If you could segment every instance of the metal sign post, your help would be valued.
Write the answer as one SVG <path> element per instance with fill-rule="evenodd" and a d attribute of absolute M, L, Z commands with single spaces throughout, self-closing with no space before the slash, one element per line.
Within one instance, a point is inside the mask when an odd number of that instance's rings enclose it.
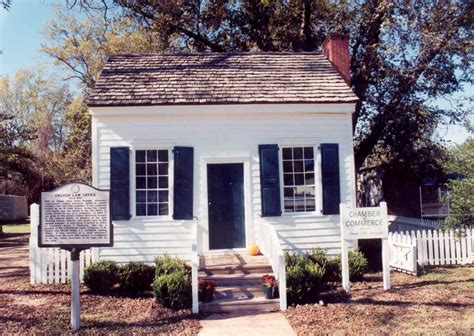
<path fill-rule="evenodd" d="M 72 267 L 71 274 L 71 330 L 75 331 L 79 330 L 80 326 L 80 284 L 79 255 L 82 250 L 74 248 L 70 250 L 71 254 L 71 263 Z"/>
<path fill-rule="evenodd" d="M 345 291 L 350 291 L 349 269 L 348 250 L 347 240 L 366 239 L 382 239 L 382 251 L 383 277 L 384 289 L 387 290 L 391 288 L 390 277 L 390 268 L 389 264 L 390 260 L 388 241 L 388 223 L 387 206 L 385 202 L 381 202 L 379 207 L 353 208 L 349 208 L 343 203 L 340 204 L 341 231 L 341 251 L 342 285 Z"/>
<path fill-rule="evenodd" d="M 38 247 L 57 247 L 70 251 L 71 257 L 71 327 L 74 332 L 80 329 L 80 252 L 91 247 L 113 246 L 113 228 L 110 215 L 110 202 L 109 191 L 97 189 L 82 183 L 71 183 L 49 192 L 43 192 L 41 196 L 40 221 L 38 228 Z"/>

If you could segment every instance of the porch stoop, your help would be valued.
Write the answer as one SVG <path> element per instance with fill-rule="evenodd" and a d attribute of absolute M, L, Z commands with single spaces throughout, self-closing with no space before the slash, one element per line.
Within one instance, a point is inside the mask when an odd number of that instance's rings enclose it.
<path fill-rule="evenodd" d="M 261 279 L 263 275 L 268 274 L 273 275 L 271 266 L 265 256 L 251 256 L 234 253 L 229 253 L 218 255 L 211 254 L 200 257 L 199 279 L 213 280 L 216 284 L 216 289 L 213 301 L 209 303 L 199 303 L 200 307 L 200 311 L 211 312 L 260 311 L 274 311 L 279 310 L 279 299 L 265 299 L 261 283 Z"/>

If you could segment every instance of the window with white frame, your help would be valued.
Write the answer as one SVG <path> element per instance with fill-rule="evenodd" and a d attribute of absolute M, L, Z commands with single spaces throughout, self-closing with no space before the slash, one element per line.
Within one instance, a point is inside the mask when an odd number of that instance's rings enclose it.
<path fill-rule="evenodd" d="M 282 147 L 282 154 L 283 178 L 284 213 L 305 212 L 310 212 L 315 211 L 316 206 L 315 195 L 316 191 L 315 180 L 315 162 L 314 147 L 308 146 L 303 146 L 299 147 L 294 146 L 290 147 Z"/>
<path fill-rule="evenodd" d="M 136 150 L 135 165 L 135 172 L 136 178 L 135 183 L 136 195 L 136 216 L 164 216 L 169 214 L 169 159 L 168 150 Z"/>

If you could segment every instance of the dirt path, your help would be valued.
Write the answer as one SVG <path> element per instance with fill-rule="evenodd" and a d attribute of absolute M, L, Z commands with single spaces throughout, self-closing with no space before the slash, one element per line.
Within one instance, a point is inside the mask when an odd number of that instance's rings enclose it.
<path fill-rule="evenodd" d="M 28 253 L 28 244 L 29 234 L 6 234 L 5 238 L 0 239 L 0 281 L 5 281 L 14 279 L 27 277 L 29 276 Z"/>

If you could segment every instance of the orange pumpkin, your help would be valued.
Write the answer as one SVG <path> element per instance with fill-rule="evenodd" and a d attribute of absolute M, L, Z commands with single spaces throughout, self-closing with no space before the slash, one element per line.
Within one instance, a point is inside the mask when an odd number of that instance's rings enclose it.
<path fill-rule="evenodd" d="M 248 254 L 251 256 L 255 256 L 259 254 L 260 252 L 260 251 L 259 247 L 255 244 L 251 245 L 248 249 Z"/>

